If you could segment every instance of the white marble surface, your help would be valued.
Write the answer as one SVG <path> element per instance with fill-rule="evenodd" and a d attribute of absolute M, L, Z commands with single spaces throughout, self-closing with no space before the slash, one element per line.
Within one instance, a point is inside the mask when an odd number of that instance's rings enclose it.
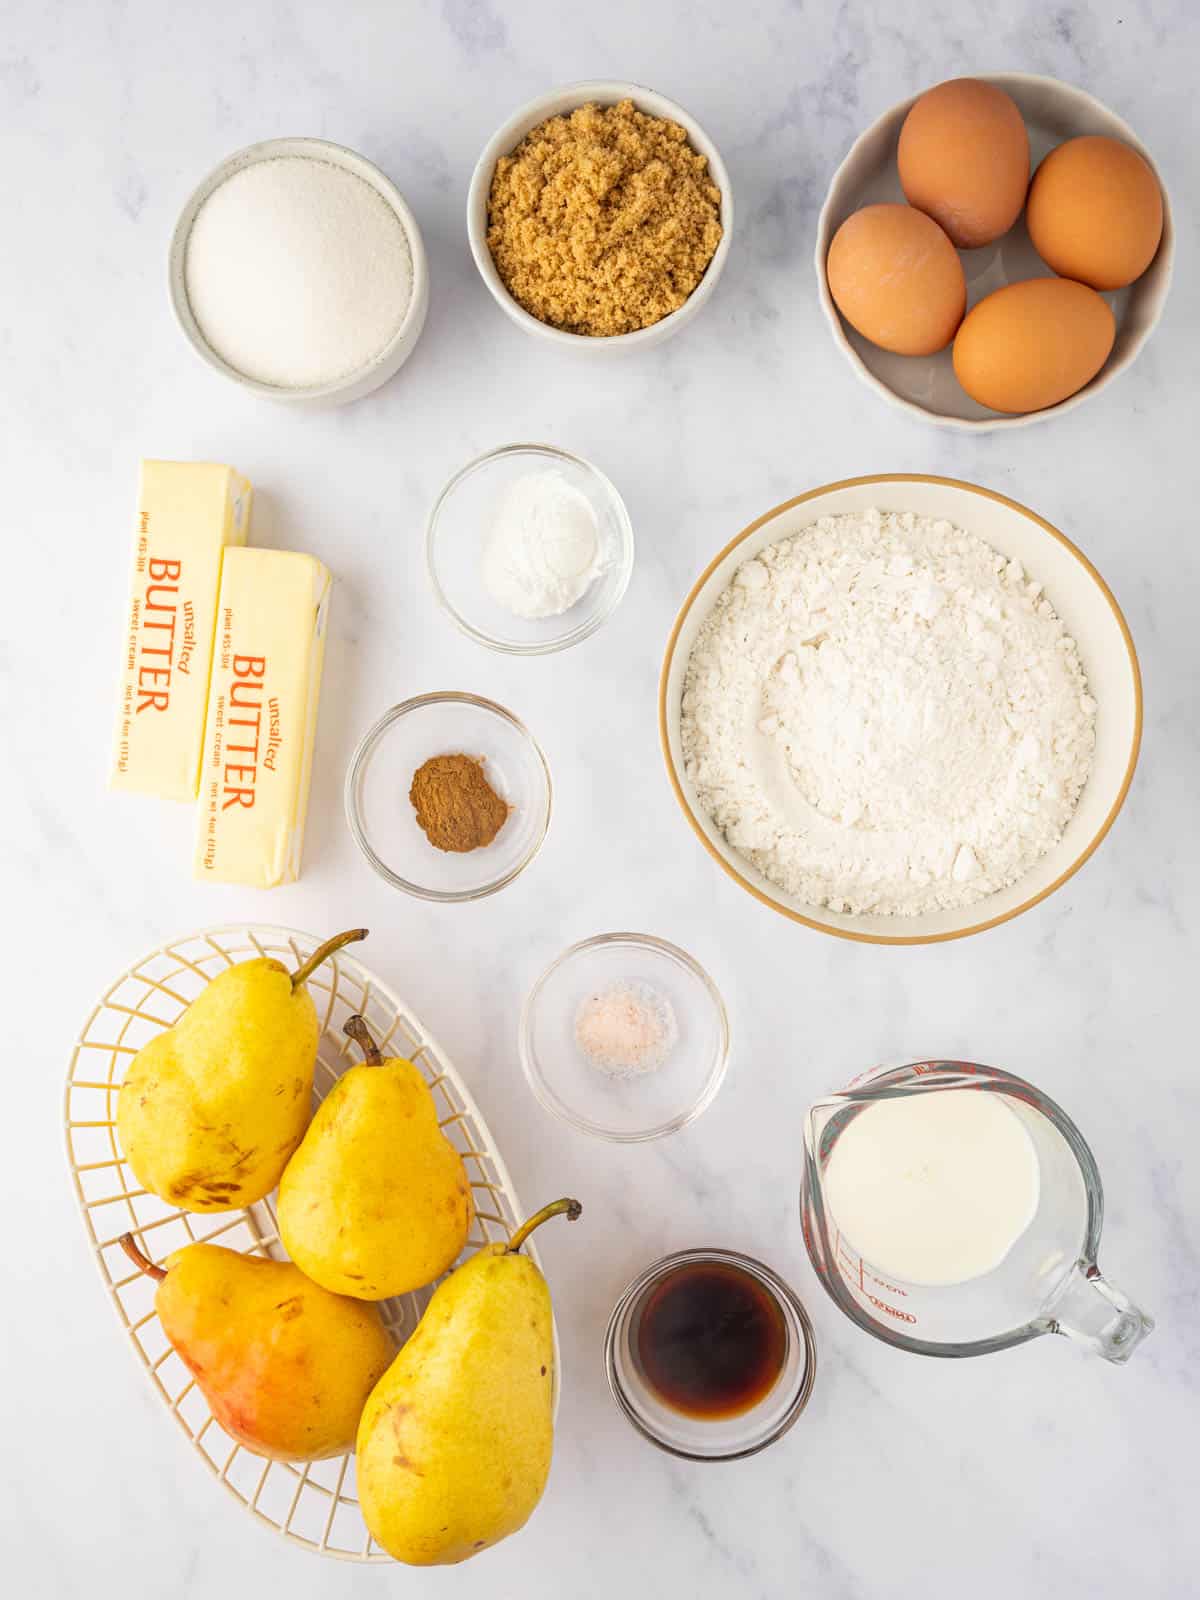
<path fill-rule="evenodd" d="M 5 1578 L 20 1596 L 636 1595 L 1184 1597 L 1197 1582 L 1194 1418 L 1200 1370 L 1195 1079 L 1197 694 L 1195 475 L 1197 16 L 1183 0 L 928 5 L 613 0 L 589 9 L 555 3 L 58 4 L 16 0 L 0 28 L 0 117 L 7 171 L 0 277 L 0 427 L 7 606 L 0 655 L 5 757 L 0 813 L 6 958 L 4 1436 L 0 1517 Z M 528 1201 L 577 1191 L 587 1218 L 544 1238 L 566 1360 L 558 1453 L 545 1501 L 524 1534 L 464 1569 L 438 1574 L 345 1568 L 289 1548 L 232 1506 L 193 1460 L 125 1349 L 85 1249 L 61 1155 L 60 1086 L 73 1033 L 105 980 L 163 938 L 226 919 L 265 919 L 319 931 L 362 919 L 374 929 L 368 959 L 404 990 L 463 1066 Z M 975 941 L 912 951 L 854 947 L 784 924 L 719 875 L 676 815 L 657 749 L 652 700 L 660 651 L 677 602 L 717 545 L 786 495 L 840 476 L 889 469 L 957 474 L 1023 498 L 1083 543 L 1125 606 L 1146 674 L 1147 736 L 1130 802 L 1096 859 L 1047 905 Z M 950 74 L 1029 69 L 1083 84 L 1133 123 L 1173 184 L 1182 264 L 1162 328 L 1134 370 L 1099 400 L 1056 422 L 1000 438 L 951 436 L 908 422 L 861 390 L 834 352 L 818 314 L 809 256 L 823 187 L 856 130 L 893 101 Z M 822 1295 L 804 1255 L 795 1205 L 805 1104 L 885 1053 L 909 1050 L 972 1056 L 1035 1078 L 1072 1111 L 1093 1143 L 1108 1189 L 1104 1265 L 1161 1323 L 1124 1371 L 1054 1340 L 962 1365 L 901 1356 L 857 1332 Z M 312 550 L 338 574 L 305 873 L 299 885 L 259 896 L 189 882 L 189 813 L 103 790 L 136 461 L 141 454 L 231 460 L 259 485 L 257 541 Z M 556 83 L 595 75 L 640 79 L 683 101 L 717 138 L 737 188 L 739 235 L 715 300 L 677 342 L 622 364 L 564 357 L 519 333 L 488 299 L 465 249 L 464 194 L 478 147 L 513 105 Z M 335 138 L 379 161 L 415 206 L 432 260 L 433 308 L 417 355 L 381 394 L 337 414 L 295 415 L 245 397 L 198 364 L 170 321 L 164 251 L 176 212 L 196 179 L 238 145 L 289 132 Z M 608 1399 L 600 1356 L 606 1313 L 629 1275 L 662 1251 L 706 1241 L 744 1248 L 772 1262 L 809 1302 L 820 1342 L 821 1370 L 810 1410 L 787 1440 L 755 1460 L 722 1468 L 679 1464 L 635 1438 Z M 613 1149 L 561 1129 L 535 1107 L 520 1077 L 513 1042 L 519 999 L 538 969 L 569 940 L 619 926 L 675 937 L 712 969 L 731 1007 L 735 1049 L 726 1089 L 695 1129 L 652 1148 Z M 424 514 L 446 475 L 483 447 L 533 436 L 591 455 L 625 492 L 640 546 L 627 600 L 597 638 L 553 661 L 501 660 L 459 637 L 434 609 L 420 558 Z M 348 753 L 368 722 L 397 697 L 449 685 L 490 691 L 526 717 L 545 745 L 557 782 L 557 816 L 544 856 L 513 888 L 484 904 L 439 910 L 388 892 L 357 856 L 341 814 Z"/>

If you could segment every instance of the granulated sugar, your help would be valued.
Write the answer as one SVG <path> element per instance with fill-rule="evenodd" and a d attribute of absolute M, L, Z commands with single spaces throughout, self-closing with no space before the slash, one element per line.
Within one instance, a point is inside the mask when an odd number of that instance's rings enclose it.
<path fill-rule="evenodd" d="M 1091 769 L 1096 711 L 1075 645 L 1036 581 L 981 540 L 945 521 L 874 510 L 824 519 L 743 564 L 699 631 L 686 672 L 681 728 L 685 770 L 703 807 L 732 844 L 776 884 L 807 903 L 840 912 L 912 915 L 972 904 L 1021 877 L 1062 835 Z"/>
<path fill-rule="evenodd" d="M 301 389 L 334 383 L 365 367 L 384 351 L 401 325 L 413 295 L 413 263 L 407 235 L 396 213 L 370 184 L 342 167 L 311 157 L 287 156 L 252 163 L 227 178 L 201 205 L 190 232 L 185 259 L 185 285 L 190 308 L 205 339 L 224 361 L 244 376 L 280 388 Z"/>

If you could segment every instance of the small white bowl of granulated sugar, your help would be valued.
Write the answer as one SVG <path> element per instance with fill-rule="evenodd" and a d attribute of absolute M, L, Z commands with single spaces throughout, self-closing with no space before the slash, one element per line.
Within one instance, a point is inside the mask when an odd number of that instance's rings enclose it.
<path fill-rule="evenodd" d="M 359 398 L 385 384 L 409 358 L 423 328 L 428 304 L 428 269 L 419 227 L 403 196 L 378 168 L 354 152 L 324 140 L 285 137 L 256 144 L 233 154 L 203 180 L 186 203 L 172 238 L 169 257 L 170 296 L 177 319 L 192 348 L 211 367 L 254 393 L 295 405 L 337 405 Z"/>

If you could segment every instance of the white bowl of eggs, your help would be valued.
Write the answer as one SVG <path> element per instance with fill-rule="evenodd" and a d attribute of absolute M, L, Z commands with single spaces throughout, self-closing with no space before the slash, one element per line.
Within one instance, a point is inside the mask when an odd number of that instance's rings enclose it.
<path fill-rule="evenodd" d="M 1172 273 L 1174 236 L 1168 196 L 1151 158 L 1128 125 L 1083 90 L 1030 73 L 997 75 L 946 82 L 889 110 L 858 138 L 832 180 L 818 223 L 815 259 L 819 298 L 835 341 L 862 382 L 900 409 L 940 426 L 973 431 L 1024 426 L 1074 408 L 1102 390 L 1134 361 L 1162 315 Z"/>

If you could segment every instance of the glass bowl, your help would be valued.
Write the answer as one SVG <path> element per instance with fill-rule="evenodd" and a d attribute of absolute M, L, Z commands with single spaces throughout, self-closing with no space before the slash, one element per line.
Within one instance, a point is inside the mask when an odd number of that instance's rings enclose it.
<path fill-rule="evenodd" d="M 816 1346 L 811 1322 L 800 1300 L 782 1279 L 764 1264 L 739 1252 L 701 1247 L 668 1255 L 645 1270 L 625 1290 L 612 1313 L 605 1340 L 606 1371 L 613 1397 L 632 1425 L 654 1444 L 673 1455 L 696 1461 L 727 1461 L 756 1454 L 786 1433 L 807 1404 L 816 1376 Z M 778 1377 L 762 1399 L 740 1414 L 715 1418 L 691 1417 L 666 1404 L 646 1380 L 638 1354 L 638 1333 L 643 1312 L 659 1283 L 682 1266 L 713 1263 L 736 1267 L 758 1281 L 779 1309 L 786 1334 L 783 1362 Z"/>
<path fill-rule="evenodd" d="M 624 596 L 632 571 L 634 555 L 632 527 L 622 499 L 608 478 L 582 458 L 548 445 L 514 444 L 491 450 L 468 463 L 449 480 L 433 506 L 427 529 L 427 566 L 435 596 L 461 631 L 487 647 L 511 655 L 541 655 L 564 649 L 594 634 Z M 482 554 L 501 497 L 514 481 L 530 473 L 551 468 L 588 499 L 597 521 L 602 571 L 574 606 L 556 616 L 529 620 L 516 616 L 492 597 L 482 579 Z"/>
<path fill-rule="evenodd" d="M 646 1142 L 680 1130 L 696 1119 L 715 1098 L 726 1072 L 729 1036 L 725 1007 L 712 980 L 693 958 L 669 942 L 637 933 L 610 933 L 575 944 L 558 957 L 534 984 L 522 1008 L 519 1029 L 520 1061 L 531 1089 L 540 1104 L 580 1131 L 617 1143 Z M 575 1039 L 575 1024 L 581 1005 L 592 996 L 614 984 L 645 985 L 670 1003 L 678 1035 L 664 1063 L 656 1069 L 613 1076 L 587 1059 Z"/>
<path fill-rule="evenodd" d="M 510 711 L 484 698 L 460 691 L 421 695 L 390 708 L 367 733 L 355 751 L 346 777 L 345 796 L 347 819 L 356 842 L 377 873 L 397 888 L 425 900 L 456 902 L 480 899 L 510 884 L 536 856 L 546 836 L 551 815 L 552 785 L 546 757 L 526 727 Z M 510 815 L 491 844 L 465 853 L 444 852 L 431 845 L 418 823 L 408 795 L 414 771 L 432 756 L 462 752 L 482 759 L 488 782 L 511 807 Z"/>

